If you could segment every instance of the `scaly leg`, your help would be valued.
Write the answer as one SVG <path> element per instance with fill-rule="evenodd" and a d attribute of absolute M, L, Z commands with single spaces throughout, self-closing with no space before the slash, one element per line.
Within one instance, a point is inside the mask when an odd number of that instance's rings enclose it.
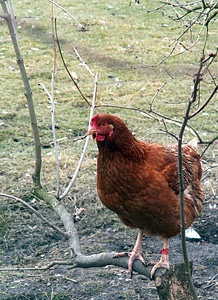
<path fill-rule="evenodd" d="M 128 270 L 132 275 L 132 266 L 135 259 L 136 259 L 140 260 L 144 265 L 145 263 L 145 261 L 142 252 L 142 245 L 143 231 L 141 230 L 139 230 L 136 242 L 132 251 L 131 252 L 127 252 L 117 253 L 113 256 L 116 257 L 120 257 L 128 255 L 129 257 L 128 266 Z"/>
<path fill-rule="evenodd" d="M 169 239 L 165 239 L 163 245 L 163 249 L 159 252 L 161 253 L 161 257 L 159 262 L 155 263 L 152 269 L 150 275 L 151 273 L 151 278 L 152 278 L 156 270 L 156 269 L 160 268 L 164 268 L 169 269 Z"/>

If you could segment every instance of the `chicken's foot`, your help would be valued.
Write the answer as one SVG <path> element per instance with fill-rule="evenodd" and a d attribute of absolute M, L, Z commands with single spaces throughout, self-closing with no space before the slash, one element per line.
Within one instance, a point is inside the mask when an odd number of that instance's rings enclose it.
<path fill-rule="evenodd" d="M 153 268 L 152 268 L 150 273 L 151 277 L 152 278 L 153 278 L 155 271 L 159 268 L 164 268 L 169 269 L 170 265 L 169 264 L 169 240 L 167 239 L 164 240 L 163 249 L 160 251 L 161 255 L 160 261 L 156 263 L 151 263 L 154 264 Z"/>
<path fill-rule="evenodd" d="M 142 249 L 142 243 L 143 231 L 141 230 L 139 230 L 136 242 L 132 251 L 131 252 L 127 252 L 115 253 L 114 257 L 118 257 L 129 256 L 128 266 L 128 270 L 131 275 L 132 275 L 132 266 L 134 262 L 137 258 L 139 260 L 144 264 L 145 264 L 145 260 L 143 256 Z"/>

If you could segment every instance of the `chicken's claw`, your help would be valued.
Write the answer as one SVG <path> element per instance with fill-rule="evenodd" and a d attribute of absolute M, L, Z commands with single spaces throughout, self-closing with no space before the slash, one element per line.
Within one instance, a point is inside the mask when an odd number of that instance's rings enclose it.
<path fill-rule="evenodd" d="M 155 271 L 159 268 L 164 268 L 169 270 L 170 267 L 169 262 L 170 261 L 166 261 L 164 262 L 161 258 L 159 262 L 152 262 L 150 263 L 154 265 L 151 270 L 150 274 L 150 278 L 153 279 L 154 277 Z"/>
<path fill-rule="evenodd" d="M 132 268 L 133 264 L 136 259 L 140 260 L 145 266 L 145 263 L 146 265 L 145 260 L 142 253 L 141 252 L 137 252 L 133 251 L 131 252 L 127 252 L 115 253 L 114 255 L 115 259 L 116 257 L 120 257 L 129 256 L 128 267 L 128 271 L 132 276 Z"/>

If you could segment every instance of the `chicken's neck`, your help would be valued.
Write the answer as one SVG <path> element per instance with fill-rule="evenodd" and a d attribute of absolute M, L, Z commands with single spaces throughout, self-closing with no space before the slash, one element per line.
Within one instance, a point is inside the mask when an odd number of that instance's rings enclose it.
<path fill-rule="evenodd" d="M 147 155 L 146 154 L 149 149 L 149 145 L 145 143 L 137 140 L 130 132 L 125 133 L 127 134 L 122 134 L 122 136 L 121 137 L 115 136 L 111 139 L 105 139 L 105 141 L 101 142 L 102 141 L 97 141 L 98 148 L 99 150 L 99 154 L 104 155 L 108 158 L 110 159 L 111 158 L 115 155 L 120 155 L 128 159 L 133 161 L 138 162 L 143 159 L 144 160 L 145 159 Z"/>

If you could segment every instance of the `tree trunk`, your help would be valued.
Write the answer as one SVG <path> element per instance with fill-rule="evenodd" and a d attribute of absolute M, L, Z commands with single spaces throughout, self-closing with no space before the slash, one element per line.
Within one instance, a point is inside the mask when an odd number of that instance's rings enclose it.
<path fill-rule="evenodd" d="M 185 267 L 184 263 L 180 263 L 172 266 L 168 272 L 164 269 L 157 269 L 156 273 L 155 274 L 155 284 L 158 292 L 159 298 L 161 300 L 192 300 L 191 292 L 189 286 L 186 274 Z M 190 267 L 192 273 L 192 262 L 190 262 Z"/>

